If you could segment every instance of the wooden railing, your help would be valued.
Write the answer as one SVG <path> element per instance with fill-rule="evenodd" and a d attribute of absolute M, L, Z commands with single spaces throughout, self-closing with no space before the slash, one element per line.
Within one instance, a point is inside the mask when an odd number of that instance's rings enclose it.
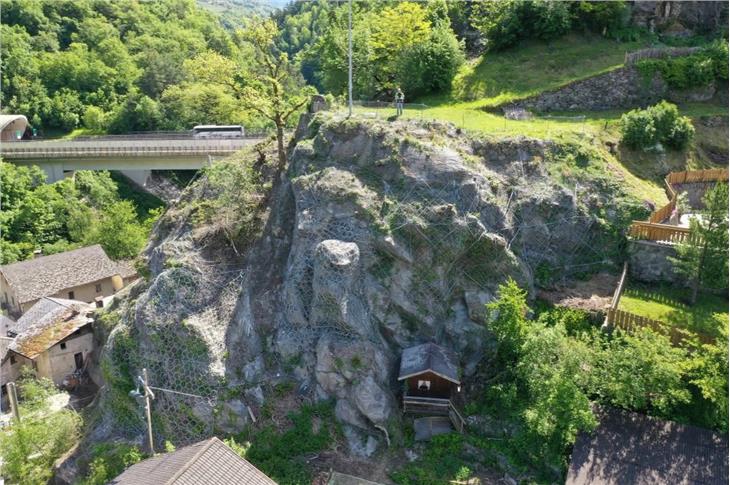
<path fill-rule="evenodd" d="M 711 169 L 690 171 L 674 172 L 669 173 L 665 178 L 666 182 L 670 184 L 696 183 L 707 182 L 711 182 L 728 181 L 729 170 L 724 168 L 722 169 Z"/>
<path fill-rule="evenodd" d="M 662 223 L 670 218 L 676 207 L 678 194 L 672 185 L 678 184 L 691 183 L 719 182 L 728 180 L 728 169 L 709 169 L 703 170 L 676 172 L 669 173 L 665 178 L 665 184 L 669 201 L 666 205 L 655 211 L 650 216 L 648 222 L 633 221 L 629 229 L 629 236 L 639 239 L 677 243 L 687 242 L 690 233 L 690 229 Z"/>
<path fill-rule="evenodd" d="M 410 396 L 405 395 L 403 398 L 403 409 L 404 413 L 430 414 L 448 416 L 456 430 L 463 434 L 465 425 L 465 421 L 450 399 L 440 398 L 433 398 Z"/>
<path fill-rule="evenodd" d="M 629 236 L 637 239 L 655 241 L 660 241 L 674 244 L 688 242 L 691 234 L 690 229 L 678 226 L 638 221 L 633 222 L 629 230 Z"/>

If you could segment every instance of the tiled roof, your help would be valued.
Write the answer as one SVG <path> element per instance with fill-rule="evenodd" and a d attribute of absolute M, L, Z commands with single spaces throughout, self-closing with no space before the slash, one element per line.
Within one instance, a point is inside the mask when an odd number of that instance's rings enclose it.
<path fill-rule="evenodd" d="M 135 268 L 132 260 L 124 260 L 116 262 L 117 268 L 117 273 L 123 278 L 128 278 L 132 277 L 137 276 L 137 272 Z"/>
<path fill-rule="evenodd" d="M 0 314 L 0 337 L 7 337 L 7 330 L 12 329 L 16 322 L 10 318 L 5 315 Z"/>
<path fill-rule="evenodd" d="M 649 417 L 643 415 L 610 408 L 601 408 L 599 412 L 600 424 L 592 434 L 581 433 L 575 443 L 567 478 L 566 485 L 619 485 L 624 484 L 643 485 L 664 484 L 683 485 L 728 484 L 728 436 L 714 433 L 710 430 Z"/>
<path fill-rule="evenodd" d="M 10 344 L 9 349 L 20 354 L 32 359 L 94 320 L 88 316 L 95 309 L 92 305 L 82 302 L 71 300 L 66 300 L 46 297 L 41 299 L 35 304 L 16 322 L 17 336 L 14 341 Z"/>
<path fill-rule="evenodd" d="M 447 349 L 432 343 L 424 344 L 404 349 L 402 355 L 398 380 L 401 380 L 430 371 L 454 383 L 459 384 L 459 377 L 458 373 L 457 360 L 453 353 Z"/>
<path fill-rule="evenodd" d="M 155 456 L 132 466 L 108 484 L 111 485 L 276 485 L 276 483 L 247 461 L 241 457 L 217 438 L 212 438 L 180 449 L 173 452 Z"/>
<path fill-rule="evenodd" d="M 41 297 L 55 294 L 62 290 L 93 282 L 113 276 L 119 272 L 117 263 L 109 259 L 99 244 L 91 246 L 11 264 L 0 266 L 0 271 L 5 277 L 11 287 L 15 290 L 17 300 L 21 303 L 32 301 Z"/>

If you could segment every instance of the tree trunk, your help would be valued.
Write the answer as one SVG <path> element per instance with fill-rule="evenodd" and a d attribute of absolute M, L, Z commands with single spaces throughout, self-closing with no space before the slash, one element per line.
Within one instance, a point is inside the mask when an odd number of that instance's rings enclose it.
<path fill-rule="evenodd" d="M 277 148 L 278 154 L 278 169 L 279 173 L 283 173 L 286 168 L 287 161 L 286 154 L 284 146 L 284 129 L 283 122 L 277 120 L 276 125 Z"/>

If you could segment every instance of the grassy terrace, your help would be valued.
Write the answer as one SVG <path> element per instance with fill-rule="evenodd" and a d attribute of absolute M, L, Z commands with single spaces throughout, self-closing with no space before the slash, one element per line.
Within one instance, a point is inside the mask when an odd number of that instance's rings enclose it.
<path fill-rule="evenodd" d="M 648 47 L 648 43 L 640 41 L 620 43 L 600 36 L 572 34 L 551 42 L 525 42 L 515 48 L 500 52 L 486 54 L 466 64 L 456 76 L 450 99 L 440 101 L 471 101 L 478 100 L 482 106 L 493 106 L 559 87 L 570 82 L 603 73 L 622 66 L 626 52 Z"/>
<path fill-rule="evenodd" d="M 666 286 L 648 286 L 633 284 L 627 287 L 622 296 L 619 305 L 619 309 L 642 316 L 662 321 L 687 330 L 714 336 L 718 336 L 721 328 L 728 320 L 728 299 L 722 296 L 706 294 L 699 294 L 697 304 L 690 306 L 684 302 L 689 298 L 689 291 Z"/>

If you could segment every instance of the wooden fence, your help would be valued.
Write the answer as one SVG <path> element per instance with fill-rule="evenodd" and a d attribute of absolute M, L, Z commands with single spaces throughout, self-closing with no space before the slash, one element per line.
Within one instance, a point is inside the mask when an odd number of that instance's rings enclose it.
<path fill-rule="evenodd" d="M 673 243 L 679 243 L 687 241 L 690 233 L 689 229 L 662 223 L 668 220 L 675 209 L 678 195 L 673 185 L 677 184 L 692 183 L 719 182 L 728 180 L 728 169 L 708 169 L 704 170 L 673 172 L 669 173 L 664 179 L 667 193 L 670 200 L 667 204 L 653 212 L 650 216 L 648 222 L 634 221 L 629 229 L 629 236 L 640 239 Z"/>
<path fill-rule="evenodd" d="M 610 330 L 617 328 L 630 333 L 634 332 L 640 328 L 649 328 L 654 331 L 668 336 L 674 345 L 682 345 L 691 335 L 688 331 L 676 328 L 665 322 L 634 314 L 633 313 L 618 309 L 620 299 L 625 288 L 628 278 L 628 264 L 624 263 L 623 270 L 606 315 L 603 328 Z M 696 333 L 697 338 L 703 343 L 713 343 L 715 339 L 708 335 Z"/>
<path fill-rule="evenodd" d="M 729 172 L 727 168 L 721 169 L 711 169 L 691 171 L 673 172 L 669 173 L 665 178 L 666 182 L 671 185 L 676 184 L 690 183 L 713 182 L 727 181 Z"/>
<path fill-rule="evenodd" d="M 692 55 L 703 49 L 700 47 L 671 47 L 669 48 L 648 48 L 625 54 L 625 59 L 624 64 L 628 66 L 632 65 L 641 60 L 648 59 L 661 59 L 671 57 L 679 57 Z"/>

